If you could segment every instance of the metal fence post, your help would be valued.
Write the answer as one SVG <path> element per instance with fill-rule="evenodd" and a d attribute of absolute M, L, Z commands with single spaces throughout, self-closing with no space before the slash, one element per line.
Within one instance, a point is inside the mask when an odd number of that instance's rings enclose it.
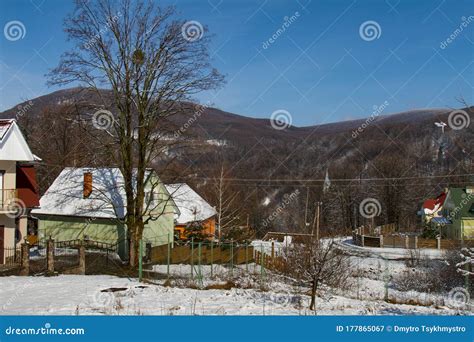
<path fill-rule="evenodd" d="M 231 241 L 231 258 L 230 262 L 231 266 L 231 276 L 233 276 L 233 267 L 234 259 L 233 261 L 234 257 L 233 245 L 233 241 Z"/>
<path fill-rule="evenodd" d="M 211 258 L 210 262 L 211 263 L 210 270 L 211 279 L 213 276 L 213 242 L 211 239 L 211 248 L 210 255 L 211 253 L 210 260 Z"/>
<path fill-rule="evenodd" d="M 263 286 L 264 270 L 264 252 L 263 243 L 261 246 L 261 253 L 260 257 L 261 261 L 260 259 L 261 265 L 261 278 L 262 284 Z"/>
<path fill-rule="evenodd" d="M 194 279 L 194 237 L 192 237 L 191 240 L 191 278 Z"/>
<path fill-rule="evenodd" d="M 245 252 L 246 266 L 246 270 L 248 273 L 248 243 L 246 243 Z"/>
<path fill-rule="evenodd" d="M 170 233 L 168 233 L 168 240 L 167 257 L 167 277 L 169 280 L 170 272 L 170 254 L 171 250 L 170 241 Z"/>
<path fill-rule="evenodd" d="M 143 242 L 141 238 L 139 241 L 139 282 L 143 281 L 142 280 L 142 276 L 143 268 L 142 270 L 143 264 L 142 266 L 143 252 Z"/>
<path fill-rule="evenodd" d="M 202 242 L 199 242 L 198 245 L 198 277 L 201 281 L 202 279 L 201 264 Z"/>

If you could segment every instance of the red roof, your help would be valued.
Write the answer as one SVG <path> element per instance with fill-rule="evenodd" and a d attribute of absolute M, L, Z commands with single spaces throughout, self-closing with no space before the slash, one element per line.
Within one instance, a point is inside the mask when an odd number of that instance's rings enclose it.
<path fill-rule="evenodd" d="M 423 204 L 423 208 L 425 209 L 434 210 L 437 206 L 438 208 L 441 207 L 443 205 L 446 198 L 446 193 L 442 192 L 436 199 L 427 199 Z"/>

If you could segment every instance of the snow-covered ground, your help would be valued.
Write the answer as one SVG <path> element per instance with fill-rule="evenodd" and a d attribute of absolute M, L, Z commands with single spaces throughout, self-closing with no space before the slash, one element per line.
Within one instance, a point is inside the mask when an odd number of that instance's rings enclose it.
<path fill-rule="evenodd" d="M 0 277 L 0 314 L 41 315 L 83 315 L 87 314 L 110 315 L 315 315 L 308 308 L 310 299 L 305 284 L 298 284 L 293 280 L 265 271 L 263 276 L 259 265 L 249 264 L 231 268 L 226 265 L 213 265 L 212 270 L 210 265 L 195 266 L 192 272 L 190 265 L 171 265 L 169 269 L 170 280 L 166 280 L 169 267 L 165 265 L 155 265 L 149 274 L 157 276 L 152 282 L 139 283 L 137 279 L 132 279 L 101 275 L 90 276 L 62 275 L 55 277 Z M 396 290 L 390 285 L 390 279 L 405 272 L 407 268 L 405 264 L 406 250 L 365 248 L 354 246 L 346 239 L 339 239 L 339 247 L 351 254 L 351 264 L 355 275 L 345 289 L 333 289 L 323 286 L 317 294 L 317 315 L 360 315 L 393 314 L 397 315 L 428 314 L 440 315 L 473 314 L 474 304 L 472 300 L 466 303 L 454 302 L 445 295 L 436 295 L 412 291 L 404 292 Z M 426 251 L 429 260 L 443 257 L 439 251 Z M 271 242 L 265 242 L 260 249 L 267 253 L 271 253 Z"/>
<path fill-rule="evenodd" d="M 213 272 L 215 279 L 210 281 L 210 266 L 202 266 L 203 283 L 193 282 L 203 289 L 189 288 L 190 265 L 172 265 L 169 272 L 175 280 L 181 278 L 185 281 L 171 285 L 164 280 L 153 283 L 140 283 L 135 279 L 122 278 L 102 275 L 93 276 L 62 275 L 55 277 L 25 277 L 13 276 L 0 278 L 0 314 L 39 315 L 188 315 L 315 315 L 307 309 L 310 297 L 300 290 L 296 292 L 294 284 L 276 275 L 266 272 L 263 292 L 260 288 L 261 275 L 258 266 L 251 264 L 248 274 L 244 265 L 230 273 L 229 269 L 222 266 L 214 267 Z M 441 297 L 437 303 L 433 303 L 433 296 L 424 296 L 419 293 L 405 293 L 389 289 L 389 299 L 393 304 L 384 301 L 385 291 L 384 281 L 379 279 L 386 271 L 378 258 L 366 258 L 357 264 L 362 277 L 354 280 L 350 288 L 343 290 L 332 290 L 324 287 L 317 299 L 317 315 L 362 315 L 385 314 L 405 315 L 418 314 L 437 314 L 442 315 L 469 314 L 467 306 L 459 307 L 446 305 Z M 404 263 L 393 261 L 387 265 L 389 273 L 401 272 Z M 224 286 L 231 275 L 235 287 L 228 289 Z M 426 305 L 406 305 L 414 298 Z M 166 273 L 166 266 L 157 266 L 154 271 Z"/>
<path fill-rule="evenodd" d="M 274 291 L 264 292 L 252 289 L 204 290 L 176 288 L 147 284 L 141 284 L 135 279 L 118 278 L 111 276 L 87 276 L 61 275 L 57 277 L 38 277 L 34 278 L 18 277 L 3 277 L 0 292 L 0 314 L 39 315 L 83 315 L 87 314 L 124 315 L 314 315 L 307 308 L 309 297 L 291 294 L 291 292 L 280 292 Z M 340 296 L 328 294 L 317 300 L 317 314 L 323 315 L 408 314 L 455 314 L 453 309 L 392 304 L 377 300 L 373 301 L 352 299 Z M 116 292 L 100 292 L 108 289 L 116 289 Z"/>

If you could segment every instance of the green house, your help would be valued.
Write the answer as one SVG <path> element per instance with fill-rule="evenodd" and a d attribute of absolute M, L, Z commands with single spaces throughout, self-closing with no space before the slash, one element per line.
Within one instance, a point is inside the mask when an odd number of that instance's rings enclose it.
<path fill-rule="evenodd" d="M 40 200 L 40 208 L 33 210 L 32 214 L 38 219 L 38 234 L 40 239 L 52 237 L 55 241 L 66 241 L 80 239 L 86 239 L 116 245 L 119 256 L 123 259 L 127 259 L 128 253 L 127 228 L 125 223 L 126 209 L 126 199 L 123 176 L 119 168 L 65 168 L 45 193 Z M 148 168 L 145 175 L 145 204 L 144 217 L 146 222 L 143 237 L 145 243 L 153 247 L 173 242 L 174 218 L 179 212 L 170 194 L 160 180 L 156 172 Z"/>
<path fill-rule="evenodd" d="M 450 239 L 463 240 L 474 240 L 474 186 L 468 186 L 464 188 L 449 188 L 448 192 L 441 211 L 442 218 L 445 219 L 442 229 L 443 235 Z"/>

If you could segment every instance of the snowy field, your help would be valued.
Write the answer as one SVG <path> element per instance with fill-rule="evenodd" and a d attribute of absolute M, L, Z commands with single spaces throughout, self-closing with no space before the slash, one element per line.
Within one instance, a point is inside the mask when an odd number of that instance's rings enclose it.
<path fill-rule="evenodd" d="M 204 266 L 201 270 L 204 279 L 199 288 L 210 287 L 211 289 L 189 288 L 190 265 L 173 265 L 170 269 L 171 276 L 175 279 L 183 279 L 182 283 L 168 284 L 164 280 L 153 283 L 140 283 L 135 279 L 122 278 L 102 275 L 94 276 L 61 275 L 54 277 L 23 277 L 13 276 L 0 278 L 0 314 L 39 315 L 233 315 L 312 315 L 316 314 L 308 310 L 309 298 L 301 288 L 296 292 L 294 285 L 278 276 L 267 273 L 263 292 L 260 286 L 260 271 L 256 265 L 250 265 L 248 274 L 244 266 L 233 270 L 232 277 L 235 288 L 217 287 L 225 284 L 229 276 L 229 269 L 221 266 L 213 268 L 214 278 L 210 280 L 210 266 Z M 398 315 L 431 314 L 440 315 L 471 314 L 472 305 L 449 305 L 443 297 L 411 292 L 401 292 L 389 288 L 388 295 L 389 302 L 384 301 L 385 291 L 384 275 L 400 273 L 405 267 L 402 261 L 381 262 L 379 258 L 354 258 L 361 276 L 353 280 L 350 287 L 342 291 L 322 288 L 317 299 L 317 315 Z M 166 273 L 166 266 L 157 266 L 155 272 Z M 411 305 L 414 299 L 423 305 Z"/>
<path fill-rule="evenodd" d="M 61 275 L 57 277 L 39 277 L 35 278 L 15 277 L 2 278 L 2 284 L 0 292 L 0 314 L 35 315 L 178 315 L 315 315 L 306 309 L 309 301 L 309 296 L 291 295 L 291 292 L 263 292 L 251 289 L 208 290 L 173 288 L 157 285 L 140 284 L 137 280 L 105 276 L 85 276 Z M 442 307 L 438 308 L 385 303 L 379 300 L 358 300 L 335 295 L 328 295 L 317 299 L 317 314 L 327 315 L 418 314 L 455 314 L 456 311 Z M 121 290 L 116 292 L 100 292 L 112 288 Z"/>
<path fill-rule="evenodd" d="M 263 276 L 259 265 L 249 264 L 231 268 L 224 265 L 213 265 L 212 270 L 210 265 L 195 266 L 191 273 L 191 265 L 169 265 L 170 280 L 166 280 L 168 271 L 167 265 L 156 265 L 151 272 L 156 280 L 139 283 L 137 279 L 133 279 L 102 275 L 87 276 L 61 275 L 54 277 L 0 277 L 0 314 L 46 315 L 315 315 L 308 308 L 310 299 L 307 284 L 297 284 L 294 280 L 266 271 Z M 413 291 L 396 291 L 390 284 L 390 280 L 408 270 L 405 264 L 406 250 L 393 248 L 362 248 L 351 244 L 349 239 L 345 238 L 338 241 L 339 247 L 351 254 L 351 265 L 357 277 L 351 278 L 348 286 L 343 289 L 332 289 L 324 286 L 318 291 L 316 315 L 459 315 L 469 315 L 473 313 L 474 304 L 472 300 L 466 302 L 454 302 L 446 295 L 421 293 Z M 428 259 L 442 259 L 443 255 L 438 250 L 423 250 Z M 271 253 L 271 242 L 257 241 L 258 247 L 265 253 Z M 276 248 L 280 251 L 281 244 L 276 243 Z"/>

